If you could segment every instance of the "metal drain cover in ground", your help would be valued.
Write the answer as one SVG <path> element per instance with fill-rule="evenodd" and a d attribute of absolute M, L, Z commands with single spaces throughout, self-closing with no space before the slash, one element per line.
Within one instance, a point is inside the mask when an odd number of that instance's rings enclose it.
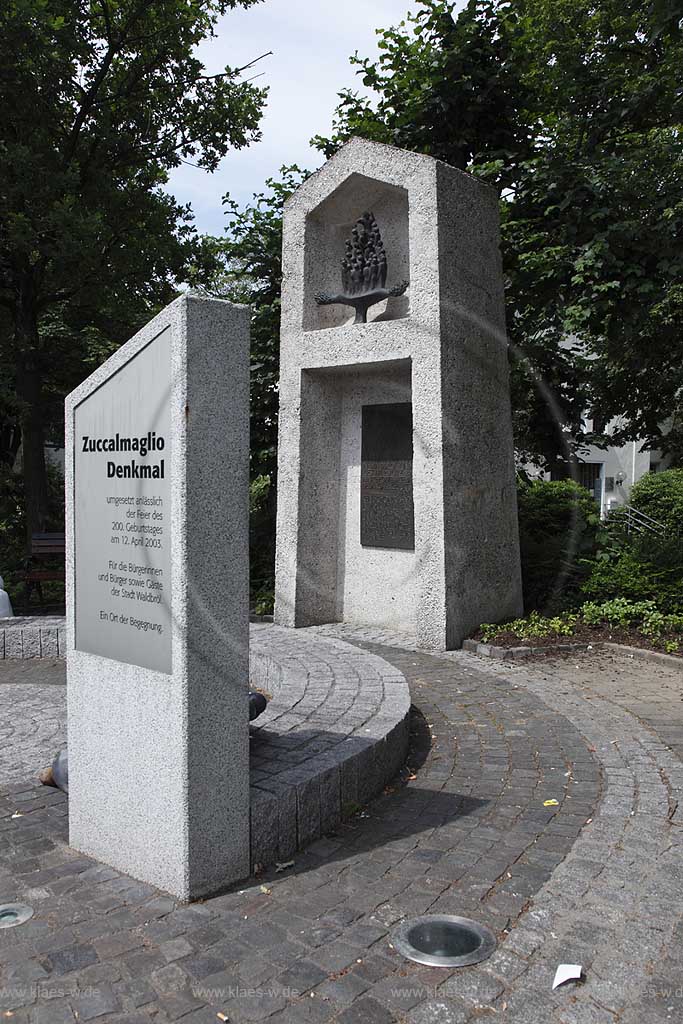
<path fill-rule="evenodd" d="M 456 967 L 476 964 L 490 957 L 496 948 L 496 939 L 492 931 L 473 920 L 456 916 L 434 914 L 406 920 L 398 927 L 393 937 L 394 948 L 405 957 L 415 962 L 431 966 Z"/>
<path fill-rule="evenodd" d="M 34 912 L 32 908 L 26 905 L 16 903 L 0 904 L 0 928 L 10 928 L 24 923 L 32 917 Z"/>

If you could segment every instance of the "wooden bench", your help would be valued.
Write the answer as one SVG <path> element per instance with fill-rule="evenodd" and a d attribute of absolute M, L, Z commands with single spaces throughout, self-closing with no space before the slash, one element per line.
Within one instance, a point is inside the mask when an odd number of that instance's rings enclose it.
<path fill-rule="evenodd" d="M 65 568 L 63 562 L 65 555 L 65 533 L 33 533 L 31 540 L 31 555 L 27 562 L 25 577 L 26 591 L 26 600 L 28 604 L 33 588 L 37 590 L 41 606 L 43 601 L 42 583 L 50 581 L 65 581 Z M 58 558 L 62 558 L 62 565 L 58 567 L 39 568 L 35 563 L 39 563 Z"/>

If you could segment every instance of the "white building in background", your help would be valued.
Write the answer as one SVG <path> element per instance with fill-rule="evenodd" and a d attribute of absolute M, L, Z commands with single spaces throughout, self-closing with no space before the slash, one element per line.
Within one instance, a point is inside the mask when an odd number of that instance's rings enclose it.
<path fill-rule="evenodd" d="M 605 449 L 594 446 L 583 447 L 577 455 L 577 464 L 574 472 L 557 472 L 549 473 L 539 472 L 533 467 L 529 468 L 533 476 L 535 471 L 540 479 L 558 479 L 571 476 L 593 493 L 599 505 L 603 517 L 619 506 L 629 504 L 631 489 L 644 475 L 668 468 L 670 459 L 657 449 L 644 449 L 642 441 L 633 441 L 621 446 L 609 447 Z M 600 432 L 605 428 L 588 415 L 583 418 L 587 432 Z M 613 433 L 621 424 L 619 419 L 614 419 L 607 424 L 605 433 Z"/>
<path fill-rule="evenodd" d="M 577 464 L 573 471 L 565 470 L 551 473 L 540 471 L 534 465 L 525 467 L 530 475 L 543 479 L 562 479 L 570 476 L 593 493 L 603 517 L 619 506 L 629 504 L 631 489 L 645 474 L 667 469 L 671 460 L 659 450 L 645 450 L 643 441 L 633 441 L 621 446 L 602 448 L 591 446 L 582 447 L 576 456 Z M 614 434 L 623 424 L 621 419 L 617 417 L 605 423 L 604 419 L 597 420 L 595 412 L 584 412 L 583 419 L 585 430 L 589 433 Z M 567 350 L 579 351 L 582 347 L 577 337 L 570 335 L 561 342 L 561 347 Z"/>

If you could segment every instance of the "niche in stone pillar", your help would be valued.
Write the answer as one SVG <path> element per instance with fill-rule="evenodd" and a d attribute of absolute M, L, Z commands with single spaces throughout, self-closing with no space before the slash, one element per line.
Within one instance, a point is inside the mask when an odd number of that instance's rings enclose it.
<path fill-rule="evenodd" d="M 405 629 L 415 629 L 416 588 L 418 584 L 414 537 L 413 492 L 411 359 L 303 370 L 301 380 L 301 418 L 307 429 L 301 440 L 297 599 L 297 626 L 345 620 Z"/>
<path fill-rule="evenodd" d="M 416 591 L 419 575 L 416 571 L 415 526 L 413 495 L 412 365 L 410 358 L 360 365 L 337 377 L 340 387 L 339 503 L 336 618 L 340 621 L 387 625 L 399 629 L 415 630 Z"/>
<path fill-rule="evenodd" d="M 387 286 L 392 287 L 410 278 L 408 191 L 404 189 L 354 172 L 307 216 L 305 234 L 303 329 L 309 332 L 354 322 L 354 309 L 344 305 L 317 305 L 315 297 L 319 292 L 332 293 L 342 290 L 342 260 L 345 254 L 346 242 L 359 218 L 366 212 L 373 213 L 380 231 L 387 259 Z M 368 322 L 399 319 L 409 316 L 409 290 L 404 294 L 386 299 L 372 306 L 368 313 Z"/>

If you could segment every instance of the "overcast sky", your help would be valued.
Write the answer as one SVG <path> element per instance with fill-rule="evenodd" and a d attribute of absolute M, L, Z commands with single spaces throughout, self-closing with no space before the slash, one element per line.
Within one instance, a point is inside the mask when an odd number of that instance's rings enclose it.
<path fill-rule="evenodd" d="M 271 88 L 262 125 L 262 140 L 247 149 L 229 154 L 213 176 L 185 164 L 173 173 L 169 187 L 180 202 L 192 204 L 199 230 L 221 235 L 226 220 L 220 202 L 227 191 L 242 205 L 284 164 L 298 164 L 301 168 L 315 169 L 322 161 L 321 155 L 309 147 L 309 139 L 316 134 L 329 134 L 338 90 L 355 84 L 355 73 L 348 60 L 356 49 L 363 56 L 377 56 L 375 29 L 399 24 L 409 10 L 416 10 L 419 4 L 410 0 L 266 0 L 261 5 L 228 13 L 217 26 L 217 37 L 200 47 L 200 55 L 210 74 L 220 71 L 225 65 L 242 66 L 270 49 L 274 54 L 260 62 L 255 70 L 266 72 L 257 82 Z"/>

